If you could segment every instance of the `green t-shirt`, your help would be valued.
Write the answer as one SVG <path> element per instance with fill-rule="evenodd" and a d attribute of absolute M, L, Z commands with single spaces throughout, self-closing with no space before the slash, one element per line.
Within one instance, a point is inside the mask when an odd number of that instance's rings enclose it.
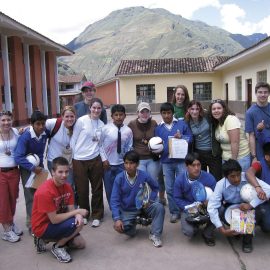
<path fill-rule="evenodd" d="M 184 118 L 185 114 L 183 105 L 182 107 L 176 106 L 174 103 L 173 107 L 174 105 L 174 116 L 176 119 L 183 118 Z"/>

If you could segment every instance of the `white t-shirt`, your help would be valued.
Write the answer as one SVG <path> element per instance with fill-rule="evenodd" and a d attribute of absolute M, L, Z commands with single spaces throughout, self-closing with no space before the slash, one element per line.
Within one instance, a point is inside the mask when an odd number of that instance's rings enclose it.
<path fill-rule="evenodd" d="M 13 128 L 12 129 L 13 133 L 10 141 L 5 141 L 3 142 L 1 138 L 0 143 L 0 167 L 4 168 L 8 168 L 17 166 L 14 159 L 14 151 L 16 147 L 19 135 L 17 129 Z M 9 155 L 5 154 L 6 148 L 7 145 L 11 153 L 11 155 Z"/>
<path fill-rule="evenodd" d="M 69 129 L 68 129 L 64 126 L 64 122 L 62 121 L 61 125 L 58 130 L 56 134 L 51 138 L 50 143 L 48 146 L 48 155 L 47 157 L 48 161 L 52 161 L 55 157 L 63 156 L 63 152 L 66 148 L 70 147 L 70 142 L 71 138 L 69 135 Z M 46 122 L 46 127 L 50 132 L 51 133 L 55 126 L 57 120 L 58 119 L 54 118 L 52 119 L 48 119 Z"/>
<path fill-rule="evenodd" d="M 105 155 L 104 150 L 100 142 L 101 134 L 104 123 L 100 119 L 96 120 L 90 119 L 89 115 L 85 115 L 77 119 L 75 126 L 74 124 L 72 139 L 71 137 L 71 145 L 73 153 L 73 158 L 77 160 L 90 160 L 96 158 L 100 154 L 102 161 L 107 160 Z"/>

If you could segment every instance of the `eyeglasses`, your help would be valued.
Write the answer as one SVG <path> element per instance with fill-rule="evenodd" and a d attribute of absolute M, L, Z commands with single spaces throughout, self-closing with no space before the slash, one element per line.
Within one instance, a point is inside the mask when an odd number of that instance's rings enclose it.
<path fill-rule="evenodd" d="M 211 103 L 212 104 L 217 103 L 221 103 L 222 104 L 225 102 L 221 99 L 214 99 L 216 100 L 212 100 Z"/>
<path fill-rule="evenodd" d="M 12 117 L 12 113 L 9 111 L 1 111 L 0 114 L 0 116 L 8 116 Z"/>

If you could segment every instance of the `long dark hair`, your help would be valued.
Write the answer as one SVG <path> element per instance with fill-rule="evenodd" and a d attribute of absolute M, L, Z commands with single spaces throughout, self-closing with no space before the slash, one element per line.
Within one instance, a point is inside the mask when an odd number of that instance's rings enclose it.
<path fill-rule="evenodd" d="M 200 102 L 195 100 L 194 100 L 190 101 L 190 102 L 187 107 L 187 113 L 185 115 L 185 120 L 186 122 L 190 122 L 192 119 L 190 113 L 189 115 L 188 109 L 192 107 L 194 105 L 198 106 L 199 110 L 199 121 L 203 121 L 202 120 L 204 116 L 204 111 L 202 106 Z"/>
<path fill-rule="evenodd" d="M 213 100 L 209 106 L 209 112 L 211 120 L 214 126 L 215 127 L 219 126 L 217 125 L 223 126 L 224 122 L 228 115 L 235 115 L 235 113 L 230 110 L 224 101 L 220 99 L 215 99 L 217 100 Z M 212 114 L 212 107 L 214 103 L 219 103 L 223 108 L 223 114 L 220 120 L 215 119 Z"/>
<path fill-rule="evenodd" d="M 175 94 L 177 90 L 177 89 L 181 88 L 184 92 L 185 96 L 185 99 L 183 103 L 184 111 L 186 113 L 188 105 L 190 101 L 188 90 L 186 86 L 184 85 L 177 85 L 174 90 L 172 104 L 175 105 L 176 103 L 176 99 Z"/>

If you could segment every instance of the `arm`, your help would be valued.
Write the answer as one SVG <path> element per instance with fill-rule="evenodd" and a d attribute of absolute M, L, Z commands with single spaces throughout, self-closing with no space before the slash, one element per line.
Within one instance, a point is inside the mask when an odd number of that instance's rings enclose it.
<path fill-rule="evenodd" d="M 237 159 L 239 150 L 240 136 L 240 130 L 239 128 L 235 128 L 237 129 L 227 130 L 231 146 L 232 159 L 238 160 Z"/>
<path fill-rule="evenodd" d="M 266 195 L 262 188 L 259 184 L 256 177 L 256 173 L 257 173 L 261 170 L 261 166 L 259 162 L 254 162 L 250 168 L 246 171 L 246 177 L 248 181 L 255 189 L 259 198 L 262 200 L 266 200 Z"/>
<path fill-rule="evenodd" d="M 85 209 L 75 209 L 70 211 L 69 211 L 65 213 L 57 214 L 56 211 L 51 212 L 47 213 L 51 223 L 54 224 L 58 224 L 72 217 L 75 217 L 75 219 L 78 219 L 78 215 L 84 216 L 83 217 L 87 215 L 88 211 Z"/>
<path fill-rule="evenodd" d="M 151 189 L 151 193 L 149 199 L 149 201 L 150 203 L 155 201 L 156 200 L 159 189 L 159 187 L 157 181 L 153 180 L 151 176 L 147 173 L 145 173 L 146 175 L 146 181 L 149 185 Z"/>
<path fill-rule="evenodd" d="M 256 141 L 254 132 L 250 132 L 252 133 L 249 133 L 249 144 L 251 155 L 253 158 L 254 156 L 253 161 L 254 161 L 258 160 L 256 158 Z"/>
<path fill-rule="evenodd" d="M 76 143 L 80 134 L 80 133 L 82 129 L 82 123 L 80 117 L 76 122 L 73 129 L 73 135 L 72 133 L 70 144 L 73 151 L 75 150 Z"/>
<path fill-rule="evenodd" d="M 186 206 L 193 203 L 195 201 L 190 201 L 184 198 L 183 193 L 183 188 L 181 184 L 181 175 L 178 176 L 175 181 L 173 196 L 178 207 L 183 211 L 185 210 L 185 206 Z"/>
<path fill-rule="evenodd" d="M 120 191 L 121 193 L 120 184 L 122 175 L 118 175 L 115 179 L 113 186 L 110 203 L 111 207 L 112 215 L 112 217 L 114 221 L 121 220 L 120 209 L 121 204 Z"/>

